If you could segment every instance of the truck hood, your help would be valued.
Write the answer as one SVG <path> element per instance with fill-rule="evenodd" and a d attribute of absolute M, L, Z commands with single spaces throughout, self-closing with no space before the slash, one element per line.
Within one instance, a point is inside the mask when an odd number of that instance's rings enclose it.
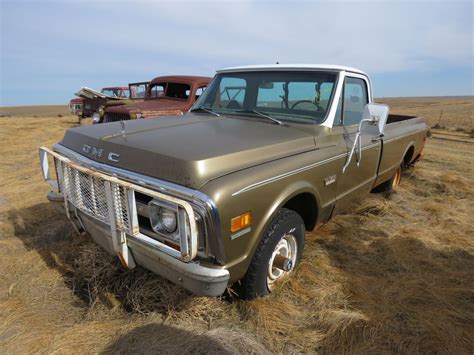
<path fill-rule="evenodd" d="M 154 115 L 158 115 L 163 112 L 179 111 L 180 113 L 188 110 L 191 104 L 186 100 L 180 100 L 172 99 L 161 98 L 157 99 L 150 99 L 135 103 L 119 107 L 108 108 L 106 112 L 117 113 L 134 114 L 138 113 L 142 113 L 145 117 L 150 117 Z"/>
<path fill-rule="evenodd" d="M 294 127 L 269 123 L 251 118 L 217 117 L 189 113 L 178 119 L 174 117 L 163 117 L 155 119 L 123 121 L 125 127 L 122 134 L 122 126 L 120 122 L 74 128 L 67 130 L 60 144 L 95 161 L 196 189 L 200 189 L 205 183 L 218 177 L 273 160 L 316 149 L 312 135 Z M 114 154 L 109 160 L 110 152 Z"/>

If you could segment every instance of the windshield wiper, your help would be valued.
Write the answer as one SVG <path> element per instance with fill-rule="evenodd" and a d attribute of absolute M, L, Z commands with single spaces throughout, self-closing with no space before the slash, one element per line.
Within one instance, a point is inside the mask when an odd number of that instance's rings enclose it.
<path fill-rule="evenodd" d="M 234 112 L 243 113 L 253 113 L 270 120 L 274 123 L 280 125 L 284 124 L 283 123 L 283 122 L 264 113 L 256 110 L 238 110 Z"/>
<path fill-rule="evenodd" d="M 191 112 L 197 112 L 201 111 L 202 112 L 206 112 L 214 115 L 218 117 L 220 117 L 220 114 L 219 114 L 208 108 L 200 107 L 199 107 L 192 109 Z"/>

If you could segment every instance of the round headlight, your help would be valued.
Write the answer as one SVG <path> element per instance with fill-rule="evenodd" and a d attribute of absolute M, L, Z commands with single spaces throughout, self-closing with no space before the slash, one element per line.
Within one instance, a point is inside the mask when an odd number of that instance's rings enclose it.
<path fill-rule="evenodd" d="M 153 203 L 149 204 L 149 210 L 151 226 L 154 231 L 160 233 L 167 233 L 171 234 L 175 232 L 177 228 L 177 216 L 175 211 Z"/>
<path fill-rule="evenodd" d="M 100 113 L 96 112 L 92 115 L 93 121 L 93 123 L 99 123 L 100 121 Z"/>
<path fill-rule="evenodd" d="M 167 233 L 172 233 L 176 230 L 177 226 L 177 222 L 176 213 L 173 211 L 167 210 L 169 209 L 162 208 L 161 211 L 161 222 L 163 229 L 165 229 Z"/>

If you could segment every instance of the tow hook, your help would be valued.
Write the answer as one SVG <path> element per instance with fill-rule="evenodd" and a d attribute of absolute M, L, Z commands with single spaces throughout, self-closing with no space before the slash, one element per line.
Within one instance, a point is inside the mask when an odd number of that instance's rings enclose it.
<path fill-rule="evenodd" d="M 273 266 L 286 272 L 290 272 L 293 268 L 293 264 L 292 260 L 281 255 L 276 255 L 273 262 Z"/>

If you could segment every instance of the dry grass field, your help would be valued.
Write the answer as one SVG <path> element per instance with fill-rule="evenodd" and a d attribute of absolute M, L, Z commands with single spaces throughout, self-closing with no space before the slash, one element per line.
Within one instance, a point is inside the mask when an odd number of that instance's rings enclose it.
<path fill-rule="evenodd" d="M 60 111 L 42 108 L 0 109 L 0 203 L 0 354 L 42 353 L 185 353 L 189 352 L 206 353 L 417 353 L 472 354 L 474 349 L 474 143 L 469 134 L 473 128 L 474 102 L 472 98 L 438 98 L 382 99 L 393 106 L 393 112 L 422 114 L 430 124 L 449 128 L 427 140 L 423 160 L 404 176 L 399 190 L 388 199 L 374 193 L 353 214 L 340 216 L 308 235 L 305 254 L 295 275 L 267 298 L 246 302 L 233 299 L 196 297 L 142 268 L 124 272 L 117 260 L 104 252 L 86 236 L 77 235 L 63 216 L 53 210 L 46 200 L 48 186 L 40 177 L 37 148 L 41 145 L 50 146 L 61 138 L 65 129 L 77 125 L 77 119 Z"/>

